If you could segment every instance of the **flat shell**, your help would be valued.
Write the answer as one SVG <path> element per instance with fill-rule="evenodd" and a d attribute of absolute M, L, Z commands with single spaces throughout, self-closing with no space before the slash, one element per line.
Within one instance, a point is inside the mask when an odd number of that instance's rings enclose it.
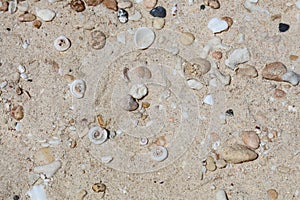
<path fill-rule="evenodd" d="M 142 27 L 137 29 L 134 35 L 134 40 L 135 46 L 139 49 L 146 49 L 151 46 L 155 39 L 155 33 L 149 28 L 145 27 Z"/>

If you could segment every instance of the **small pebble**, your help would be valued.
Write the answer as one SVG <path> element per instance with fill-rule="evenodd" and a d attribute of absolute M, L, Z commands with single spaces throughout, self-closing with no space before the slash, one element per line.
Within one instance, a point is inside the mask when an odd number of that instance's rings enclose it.
<path fill-rule="evenodd" d="M 300 0 L 298 0 L 295 4 L 298 9 L 300 9 Z"/>
<path fill-rule="evenodd" d="M 263 68 L 262 73 L 263 78 L 270 80 L 278 81 L 282 81 L 282 75 L 286 73 L 287 72 L 287 68 L 286 67 L 283 63 L 279 62 L 272 62 L 274 63 L 265 64 L 267 65 Z"/>
<path fill-rule="evenodd" d="M 300 57 L 296 55 L 290 55 L 289 58 L 290 60 L 294 61 L 298 59 Z"/>
<path fill-rule="evenodd" d="M 209 95 L 205 96 L 203 103 L 204 101 L 204 103 L 212 106 L 213 104 L 214 106 L 214 103 L 212 95 Z"/>
<path fill-rule="evenodd" d="M 283 23 L 279 23 L 279 26 L 278 27 L 280 32 L 285 32 L 289 30 L 290 26 L 287 24 Z"/>
<path fill-rule="evenodd" d="M 205 10 L 205 5 L 202 4 L 200 7 L 200 10 Z"/>
<path fill-rule="evenodd" d="M 139 105 L 134 98 L 130 95 L 125 95 L 127 96 L 122 97 L 119 102 L 119 106 L 123 109 L 127 111 L 133 111 L 137 109 Z"/>
<path fill-rule="evenodd" d="M 32 25 L 36 28 L 39 29 L 41 27 L 42 23 L 40 20 L 35 20 Z"/>
<path fill-rule="evenodd" d="M 226 194 L 225 190 L 220 189 L 220 191 L 219 189 L 216 193 L 216 198 L 214 199 L 219 200 L 228 200 L 227 194 Z"/>
<path fill-rule="evenodd" d="M 143 84 L 136 84 L 132 86 L 129 92 L 129 93 L 133 98 L 137 99 L 141 99 L 146 96 L 148 92 L 148 88 Z"/>
<path fill-rule="evenodd" d="M 137 11 L 138 12 L 136 12 L 132 15 L 131 15 L 127 18 L 132 21 L 139 21 L 142 17 L 141 13 Z"/>
<path fill-rule="evenodd" d="M 236 71 L 237 76 L 247 77 L 250 78 L 254 78 L 258 76 L 258 73 L 255 67 L 250 65 L 247 65 L 243 67 L 239 67 Z"/>
<path fill-rule="evenodd" d="M 70 4 L 71 9 L 75 10 L 77 12 L 81 12 L 85 10 L 85 5 L 83 1 L 81 0 L 72 0 Z"/>
<path fill-rule="evenodd" d="M 157 30 L 160 30 L 164 27 L 165 23 L 165 19 L 163 18 L 154 18 L 152 24 L 153 28 Z"/>
<path fill-rule="evenodd" d="M 85 0 L 86 4 L 89 6 L 96 6 L 102 3 L 104 1 L 102 0 Z"/>
<path fill-rule="evenodd" d="M 207 27 L 214 33 L 219 33 L 228 29 L 229 27 L 227 21 L 223 20 L 220 19 L 215 17 L 216 18 L 212 18 L 208 23 Z"/>
<path fill-rule="evenodd" d="M 24 111 L 23 106 L 17 105 L 19 106 L 16 106 L 12 107 L 12 108 L 10 112 L 11 116 L 18 121 L 22 120 L 24 116 Z"/>
<path fill-rule="evenodd" d="M 20 198 L 20 196 L 18 195 L 14 195 L 13 198 L 13 200 L 19 200 Z"/>
<path fill-rule="evenodd" d="M 260 141 L 259 137 L 258 136 L 255 131 L 243 131 L 242 134 L 242 139 L 245 145 L 250 148 L 253 149 L 257 149 L 259 147 Z"/>
<path fill-rule="evenodd" d="M 120 22 L 123 23 L 127 23 L 128 21 L 128 12 L 126 10 L 122 9 L 118 10 L 117 16 Z"/>
<path fill-rule="evenodd" d="M 101 192 L 105 192 L 106 190 L 106 185 L 102 183 L 95 183 L 94 185 L 93 183 L 92 190 L 97 193 Z"/>
<path fill-rule="evenodd" d="M 208 156 L 206 160 L 206 169 L 209 171 L 215 171 L 217 167 L 216 166 L 216 165 L 212 156 Z"/>
<path fill-rule="evenodd" d="M 131 8 L 132 6 L 132 2 L 128 0 L 123 0 L 119 1 L 117 5 L 119 9 L 120 7 L 120 9 Z"/>
<path fill-rule="evenodd" d="M 116 11 L 118 10 L 117 3 L 117 1 L 115 0 L 104 0 L 103 3 L 106 7 L 106 8 Z"/>
<path fill-rule="evenodd" d="M 254 160 L 258 157 L 257 153 L 245 146 L 238 144 L 234 144 L 234 145 L 221 148 L 220 152 L 219 153 L 221 157 L 221 158 L 230 163 L 234 163 L 235 164 L 250 161 Z"/>
<path fill-rule="evenodd" d="M 35 20 L 36 18 L 36 16 L 34 14 L 30 13 L 24 13 L 20 15 L 19 14 L 18 20 L 21 22 L 31 22 Z"/>
<path fill-rule="evenodd" d="M 231 117 L 235 116 L 234 115 L 234 113 L 232 109 L 228 109 L 227 111 L 226 109 L 225 115 Z"/>
<path fill-rule="evenodd" d="M 48 22 L 53 20 L 56 15 L 57 14 L 53 11 L 49 9 L 42 9 L 36 8 L 36 13 L 37 17 L 38 17 L 43 21 Z"/>
<path fill-rule="evenodd" d="M 220 8 L 220 4 L 218 0 L 204 0 L 204 4 L 214 9 L 219 9 Z"/>
<path fill-rule="evenodd" d="M 269 199 L 272 200 L 277 200 L 278 198 L 278 192 L 274 189 L 270 189 L 267 191 Z"/>
<path fill-rule="evenodd" d="M 193 34 L 189 32 L 184 32 L 182 33 L 181 34 L 179 40 L 181 44 L 185 45 L 186 46 L 190 45 L 194 42 L 195 38 Z"/>
<path fill-rule="evenodd" d="M 149 69 L 149 68 L 142 66 L 140 66 L 136 68 L 131 72 L 134 73 L 138 78 L 145 79 L 150 79 L 152 76 L 152 74 L 150 70 Z"/>
<path fill-rule="evenodd" d="M 157 3 L 157 0 L 144 0 L 143 3 L 146 8 L 151 9 L 155 7 Z"/>
<path fill-rule="evenodd" d="M 155 39 L 155 34 L 153 30 L 147 27 L 141 27 L 137 29 L 134 34 L 134 42 L 135 46 L 139 49 L 146 49 L 152 45 Z"/>
<path fill-rule="evenodd" d="M 216 167 L 219 169 L 225 168 L 227 164 L 225 160 L 224 159 L 220 159 L 216 161 Z"/>
<path fill-rule="evenodd" d="M 105 46 L 106 42 L 106 37 L 104 33 L 102 31 L 98 30 L 93 30 L 90 34 L 89 39 L 88 41 L 90 45 L 93 49 L 97 49 L 97 50 L 101 49 Z"/>
<path fill-rule="evenodd" d="M 150 15 L 152 15 L 154 17 L 165 18 L 166 16 L 166 12 L 165 8 L 161 6 L 158 6 L 156 7 L 151 10 L 150 11 Z"/>
<path fill-rule="evenodd" d="M 222 52 L 218 51 L 215 51 L 212 53 L 212 57 L 215 59 L 220 60 L 222 57 Z"/>
<path fill-rule="evenodd" d="M 234 70 L 236 69 L 238 65 L 246 62 L 250 60 L 250 53 L 248 49 L 249 48 L 237 48 L 239 49 L 235 49 L 229 56 L 228 59 L 225 60 L 225 65 L 231 69 Z"/>
<path fill-rule="evenodd" d="M 298 74 L 292 71 L 287 71 L 289 72 L 284 73 L 281 77 L 283 81 L 288 82 L 294 86 L 298 85 L 298 84 L 300 81 L 300 74 Z"/>
<path fill-rule="evenodd" d="M 194 79 L 191 79 L 187 80 L 187 82 L 188 87 L 190 87 L 192 89 L 196 90 L 200 90 L 205 86 L 203 84 L 198 81 Z"/>
<path fill-rule="evenodd" d="M 283 90 L 276 88 L 274 92 L 274 97 L 278 99 L 282 98 L 286 96 L 286 92 L 283 91 Z"/>
<path fill-rule="evenodd" d="M 8 11 L 8 7 L 9 5 L 7 1 L 5 0 L 1 0 L 0 3 L 0 11 L 4 12 L 7 11 Z"/>
<path fill-rule="evenodd" d="M 8 12 L 11 14 L 15 13 L 17 11 L 17 7 L 18 1 L 16 0 L 11 0 L 9 3 L 8 8 Z"/>

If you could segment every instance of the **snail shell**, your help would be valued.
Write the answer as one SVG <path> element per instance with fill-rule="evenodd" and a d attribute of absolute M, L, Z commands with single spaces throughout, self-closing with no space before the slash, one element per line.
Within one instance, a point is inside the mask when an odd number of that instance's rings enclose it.
<path fill-rule="evenodd" d="M 104 143 L 107 139 L 108 138 L 108 134 L 107 130 L 99 126 L 95 126 L 93 127 L 89 130 L 88 135 L 90 141 L 95 144 L 100 144 Z"/>
<path fill-rule="evenodd" d="M 71 44 L 70 40 L 68 38 L 64 36 L 60 36 L 54 40 L 54 46 L 56 50 L 62 52 L 68 50 L 70 48 Z"/>
<path fill-rule="evenodd" d="M 74 80 L 70 85 L 70 92 L 74 97 L 78 99 L 83 98 L 84 95 L 86 90 L 86 85 L 84 81 L 80 79 L 76 79 L 78 80 Z"/>
<path fill-rule="evenodd" d="M 162 146 L 158 146 L 154 147 L 154 148 L 151 153 L 151 156 L 154 161 L 156 161 L 160 162 L 164 160 L 168 157 L 168 152 L 166 148 Z"/>

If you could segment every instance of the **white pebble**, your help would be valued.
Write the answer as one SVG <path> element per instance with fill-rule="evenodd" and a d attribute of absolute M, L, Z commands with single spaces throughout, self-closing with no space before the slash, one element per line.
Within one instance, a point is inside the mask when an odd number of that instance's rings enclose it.
<path fill-rule="evenodd" d="M 17 9 L 17 4 L 18 4 L 17 0 L 12 0 L 14 1 L 10 1 L 9 4 L 8 8 L 8 12 L 11 14 L 15 13 Z"/>
<path fill-rule="evenodd" d="M 216 198 L 214 199 L 219 200 L 228 200 L 226 193 L 224 190 L 218 190 L 216 193 Z"/>
<path fill-rule="evenodd" d="M 42 20 L 46 22 L 51 21 L 53 20 L 56 14 L 55 12 L 49 9 L 42 9 L 36 8 L 36 15 Z"/>
<path fill-rule="evenodd" d="M 300 80 L 300 75 L 292 71 L 290 71 L 286 72 L 286 73 L 281 76 L 283 77 L 281 77 L 283 81 L 289 82 L 290 84 L 294 85 L 294 86 L 298 84 Z"/>
<path fill-rule="evenodd" d="M 3 81 L 0 85 L 0 86 L 1 89 L 5 88 L 8 84 L 8 82 L 7 81 Z"/>
<path fill-rule="evenodd" d="M 190 87 L 192 89 L 197 90 L 201 90 L 203 88 L 203 84 L 198 81 L 194 79 L 191 79 L 187 80 L 187 82 L 188 87 Z"/>
<path fill-rule="evenodd" d="M 117 41 L 123 44 L 126 44 L 126 33 L 124 32 L 120 32 L 122 33 L 117 34 Z"/>
<path fill-rule="evenodd" d="M 212 95 L 207 95 L 204 99 L 204 103 L 212 106 L 214 103 Z"/>
<path fill-rule="evenodd" d="M 21 73 L 20 76 L 22 79 L 27 80 L 28 78 L 27 74 L 25 73 Z"/>
<path fill-rule="evenodd" d="M 142 99 L 143 97 L 147 95 L 148 91 L 147 87 L 143 84 L 136 84 L 132 86 L 129 93 L 133 98 L 138 99 Z"/>
<path fill-rule="evenodd" d="M 139 49 L 145 49 L 151 46 L 155 39 L 155 34 L 150 28 L 144 27 L 142 27 L 137 29 L 134 35 L 134 40 L 135 46 Z"/>
<path fill-rule="evenodd" d="M 101 156 L 101 161 L 106 164 L 107 164 L 113 160 L 113 157 L 111 156 L 103 156 L 102 158 Z"/>
<path fill-rule="evenodd" d="M 20 65 L 19 64 L 18 69 L 19 73 L 23 73 L 27 70 L 26 69 L 24 66 Z"/>
<path fill-rule="evenodd" d="M 208 28 L 214 33 L 218 33 L 223 31 L 227 29 L 228 28 L 228 24 L 225 20 L 221 20 L 217 18 L 212 18 L 208 23 Z"/>
<path fill-rule="evenodd" d="M 250 60 L 250 53 L 248 49 L 246 48 L 237 48 L 239 49 L 235 49 L 225 61 L 225 65 L 232 69 L 233 71 L 237 66 L 238 65 L 244 63 Z"/>

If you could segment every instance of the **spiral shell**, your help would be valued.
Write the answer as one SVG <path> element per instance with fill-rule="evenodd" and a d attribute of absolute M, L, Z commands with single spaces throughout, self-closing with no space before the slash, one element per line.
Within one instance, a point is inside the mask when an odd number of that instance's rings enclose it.
<path fill-rule="evenodd" d="M 64 36 L 60 36 L 54 40 L 54 46 L 56 50 L 62 52 L 68 50 L 70 48 L 71 44 L 70 40 L 68 38 Z"/>
<path fill-rule="evenodd" d="M 83 98 L 86 90 L 86 85 L 84 81 L 79 79 L 75 80 L 70 84 L 70 92 L 74 97 L 78 99 Z"/>
<path fill-rule="evenodd" d="M 154 161 L 156 161 L 160 162 L 164 160 L 168 157 L 168 152 L 166 148 L 162 146 L 158 146 L 154 147 L 151 153 L 151 156 Z"/>
<path fill-rule="evenodd" d="M 104 143 L 107 139 L 108 138 L 108 134 L 107 130 L 99 126 L 95 126 L 93 127 L 89 130 L 88 135 L 90 141 L 95 144 L 100 144 Z"/>

